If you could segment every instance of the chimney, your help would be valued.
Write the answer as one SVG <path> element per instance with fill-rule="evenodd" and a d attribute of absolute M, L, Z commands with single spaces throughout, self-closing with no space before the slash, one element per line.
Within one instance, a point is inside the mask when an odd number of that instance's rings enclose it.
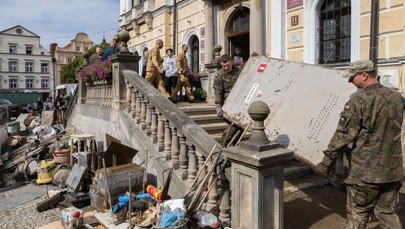
<path fill-rule="evenodd" d="M 50 46 L 50 53 L 53 58 L 55 56 L 56 46 L 57 48 L 57 43 L 51 43 Z"/>

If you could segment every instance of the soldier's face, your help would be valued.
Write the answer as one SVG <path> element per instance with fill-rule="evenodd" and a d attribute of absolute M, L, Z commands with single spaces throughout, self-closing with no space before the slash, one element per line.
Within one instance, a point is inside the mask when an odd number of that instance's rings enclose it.
<path fill-rule="evenodd" d="M 353 83 L 357 88 L 362 88 L 363 76 L 364 73 L 357 73 L 356 75 L 352 76 L 349 80 L 349 82 Z"/>
<path fill-rule="evenodd" d="M 233 68 L 233 65 L 232 60 L 230 60 L 225 63 L 221 63 L 221 65 L 225 72 L 231 72 Z"/>

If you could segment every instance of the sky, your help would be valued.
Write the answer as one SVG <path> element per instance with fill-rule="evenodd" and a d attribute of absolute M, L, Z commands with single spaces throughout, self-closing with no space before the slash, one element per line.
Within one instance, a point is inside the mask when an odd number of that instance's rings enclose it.
<path fill-rule="evenodd" d="M 49 51 L 49 45 L 52 43 L 57 43 L 59 47 L 63 47 L 69 44 L 75 37 L 77 33 L 82 32 L 87 33 L 92 41 L 96 44 L 100 44 L 104 35 L 107 42 L 116 34 L 119 28 L 119 8 L 120 4 L 119 0 L 0 0 L 0 31 L 6 30 L 15 26 L 20 25 L 41 37 L 40 42 L 43 47 Z"/>

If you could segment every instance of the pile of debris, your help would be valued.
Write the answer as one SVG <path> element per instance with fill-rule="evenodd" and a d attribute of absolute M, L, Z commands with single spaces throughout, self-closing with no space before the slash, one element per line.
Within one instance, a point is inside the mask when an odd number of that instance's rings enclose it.
<path fill-rule="evenodd" d="M 186 194 L 182 199 L 171 199 L 168 193 L 174 168 L 170 169 L 163 187 L 158 188 L 156 182 L 148 181 L 146 169 L 149 156 L 147 156 L 144 167 L 133 163 L 133 159 L 138 151 L 123 144 L 112 137 L 106 134 L 106 143 L 107 147 L 105 151 L 98 150 L 94 135 L 86 134 L 75 134 L 64 129 L 62 125 L 52 125 L 52 122 L 47 122 L 47 114 L 43 115 L 41 120 L 36 117 L 22 117 L 14 122 L 19 124 L 17 131 L 9 129 L 6 141 L 2 146 L 1 162 L 4 172 L 13 173 L 16 181 L 30 181 L 35 180 L 38 185 L 45 184 L 54 184 L 53 189 L 47 191 L 47 199 L 37 204 L 36 208 L 38 212 L 57 207 L 62 209 L 60 225 L 66 228 L 177 228 L 220 228 L 220 222 L 216 216 L 207 212 L 199 211 L 212 186 L 208 187 L 208 180 L 223 158 L 219 154 L 215 159 L 212 152 L 206 162 L 212 161 L 212 165 L 208 166 L 208 171 L 203 178 L 200 171 Z M 90 224 L 85 219 L 88 206 L 95 210 L 93 218 Z M 216 175 L 215 183 L 220 175 Z M 55 228 L 53 224 L 47 228 Z M 16 124 L 10 124 L 13 128 Z M 28 123 L 27 118 L 31 119 Z"/>

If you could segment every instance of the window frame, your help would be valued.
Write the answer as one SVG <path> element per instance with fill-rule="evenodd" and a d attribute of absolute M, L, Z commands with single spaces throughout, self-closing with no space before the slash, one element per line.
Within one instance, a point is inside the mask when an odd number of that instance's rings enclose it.
<path fill-rule="evenodd" d="M 41 63 L 41 73 L 49 73 L 49 63 Z"/>
<path fill-rule="evenodd" d="M 25 72 L 33 72 L 34 70 L 34 63 L 32 62 L 26 62 L 25 65 Z"/>
<path fill-rule="evenodd" d="M 13 44 L 9 44 L 9 53 L 12 54 L 16 54 L 17 52 L 17 45 Z"/>
<path fill-rule="evenodd" d="M 10 89 L 14 89 L 18 88 L 18 79 L 9 79 L 9 87 Z"/>
<path fill-rule="evenodd" d="M 34 79 L 25 79 L 25 87 L 26 89 L 30 89 L 34 88 L 34 83 L 35 83 Z"/>
<path fill-rule="evenodd" d="M 18 62 L 16 61 L 9 61 L 8 64 L 9 68 L 9 72 L 17 72 L 18 70 Z"/>
<path fill-rule="evenodd" d="M 26 46 L 26 54 L 28 55 L 32 55 L 33 53 L 33 46 Z"/>
<path fill-rule="evenodd" d="M 41 79 L 41 88 L 44 89 L 49 89 L 49 81 L 50 83 L 49 79 Z M 46 86 L 43 85 L 46 84 Z"/>
<path fill-rule="evenodd" d="M 352 0 L 347 0 L 348 4 L 345 6 L 341 5 L 344 0 L 323 0 L 320 4 L 318 17 L 319 23 L 317 30 L 319 39 L 318 42 L 318 53 L 317 64 L 337 64 L 350 62 L 351 56 L 351 32 L 352 30 L 351 25 L 352 15 L 351 8 Z M 334 5 L 329 10 L 327 4 Z M 345 21 L 345 17 L 350 19 Z M 329 25 L 326 24 L 330 21 Z M 350 32 L 344 32 L 348 30 Z M 347 42 L 341 42 L 343 41 L 349 41 Z M 329 51 L 328 49 L 333 49 Z"/>

